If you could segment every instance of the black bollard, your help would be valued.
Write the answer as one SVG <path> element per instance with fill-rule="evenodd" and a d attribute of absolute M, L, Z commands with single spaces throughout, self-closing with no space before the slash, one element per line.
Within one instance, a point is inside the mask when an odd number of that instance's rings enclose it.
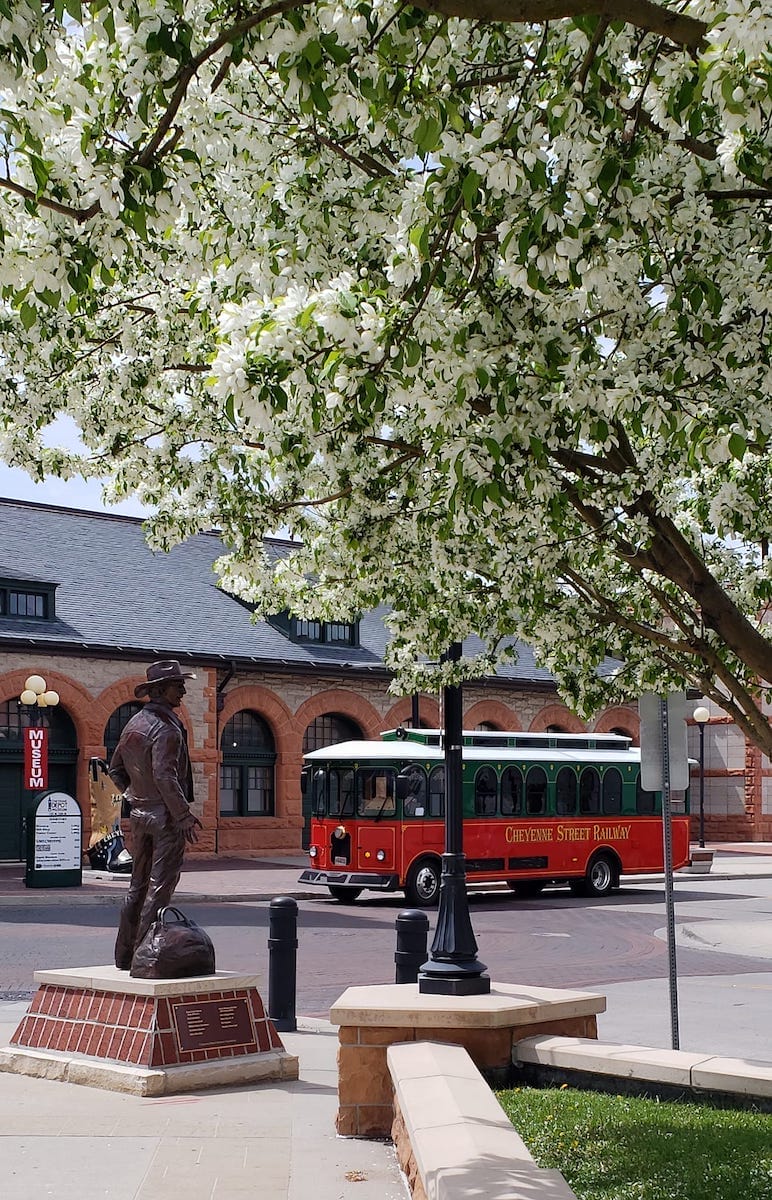
<path fill-rule="evenodd" d="M 269 903 L 269 939 L 268 1015 L 279 1032 L 292 1032 L 296 1030 L 296 974 L 297 926 L 298 904 L 292 897 L 277 897 Z"/>
<path fill-rule="evenodd" d="M 425 913 L 419 910 L 404 910 L 396 917 L 397 947 L 395 954 L 396 972 L 395 983 L 416 983 L 419 969 L 427 961 L 427 944 L 429 921 Z"/>

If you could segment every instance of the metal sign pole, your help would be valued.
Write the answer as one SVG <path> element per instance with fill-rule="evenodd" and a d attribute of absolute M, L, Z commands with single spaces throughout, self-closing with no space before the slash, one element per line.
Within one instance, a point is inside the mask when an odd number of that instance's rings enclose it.
<path fill-rule="evenodd" d="M 662 806 L 666 917 L 669 970 L 669 984 L 671 1019 L 671 1037 L 673 1050 L 679 1050 L 679 1034 L 676 955 L 671 814 L 671 786 L 668 703 L 666 698 L 660 698 L 660 710 L 662 761 Z"/>

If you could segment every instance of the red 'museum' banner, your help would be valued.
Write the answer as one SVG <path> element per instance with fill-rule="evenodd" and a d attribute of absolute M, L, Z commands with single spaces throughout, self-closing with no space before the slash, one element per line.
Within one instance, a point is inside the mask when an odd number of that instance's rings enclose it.
<path fill-rule="evenodd" d="M 48 786 L 48 730 L 44 727 L 29 727 L 24 730 L 24 788 L 31 790 L 46 790 Z"/>

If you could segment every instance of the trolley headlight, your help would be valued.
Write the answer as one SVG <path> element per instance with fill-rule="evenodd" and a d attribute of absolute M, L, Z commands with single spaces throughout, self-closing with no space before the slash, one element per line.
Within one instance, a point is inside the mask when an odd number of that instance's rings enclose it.
<path fill-rule="evenodd" d="M 346 836 L 346 831 L 344 826 L 340 825 L 334 829 L 332 835 L 334 838 L 341 839 Z"/>
<path fill-rule="evenodd" d="M 318 848 L 315 846 L 311 846 L 309 849 L 309 855 L 313 860 L 318 856 L 319 852 Z"/>
<path fill-rule="evenodd" d="M 380 848 L 376 853 L 376 857 L 377 861 L 381 862 L 385 861 L 386 857 L 386 852 Z"/>

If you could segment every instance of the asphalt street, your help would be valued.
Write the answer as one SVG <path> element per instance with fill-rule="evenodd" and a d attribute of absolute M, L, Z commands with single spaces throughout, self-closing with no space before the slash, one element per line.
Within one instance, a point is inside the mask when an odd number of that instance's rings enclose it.
<path fill-rule="evenodd" d="M 663 888 L 653 883 L 626 886 L 607 900 L 576 899 L 563 888 L 520 902 L 508 892 L 477 892 L 470 897 L 470 911 L 481 958 L 496 981 L 595 989 L 607 995 L 607 1012 L 598 1020 L 601 1038 L 670 1047 L 673 1022 Z M 772 983 L 772 878 L 718 879 L 693 877 L 680 880 L 676 888 L 677 1013 L 680 1048 L 772 1060 L 772 1031 L 769 1020 Z M 302 1015 L 323 1017 L 347 986 L 394 980 L 395 918 L 405 904 L 399 897 L 365 896 L 354 906 L 340 906 L 321 893 L 318 899 L 299 899 L 297 1011 Z M 22 999 L 34 989 L 33 973 L 38 968 L 111 961 L 120 894 L 68 902 L 65 893 L 56 905 L 4 903 L 0 908 L 1 965 L 0 996 Z M 183 908 L 213 936 L 220 968 L 268 973 L 268 901 L 212 903 L 189 898 Z M 432 935 L 436 915 L 429 914 Z"/>

